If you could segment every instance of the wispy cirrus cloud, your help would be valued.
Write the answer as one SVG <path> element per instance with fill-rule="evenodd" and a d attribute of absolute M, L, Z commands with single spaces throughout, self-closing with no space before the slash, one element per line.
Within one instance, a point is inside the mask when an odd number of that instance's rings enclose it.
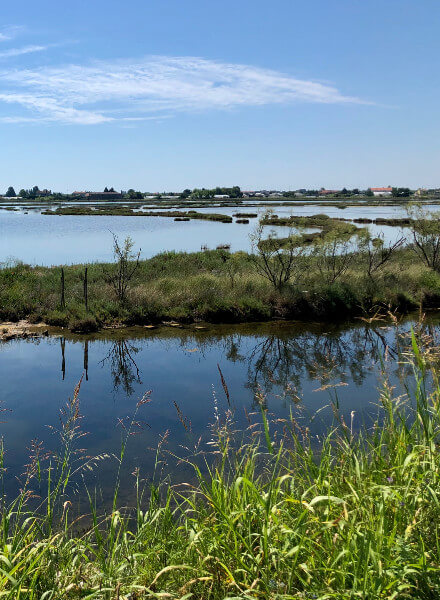
<path fill-rule="evenodd" d="M 96 62 L 88 65 L 69 65 L 62 67 L 43 67 L 36 69 L 19 69 L 0 71 L 0 82 L 2 90 L 0 102 L 20 105 L 31 112 L 31 116 L 9 114 L 2 117 L 2 121 L 17 122 L 18 118 L 81 124 L 95 124 L 126 119 L 139 120 L 167 112 L 211 110 L 225 110 L 240 107 L 252 107 L 298 103 L 343 104 L 372 104 L 359 98 L 345 95 L 334 86 L 310 80 L 298 79 L 274 70 L 264 69 L 248 65 L 220 62 L 194 57 L 176 57 L 150 56 L 140 60 Z"/>
<path fill-rule="evenodd" d="M 0 52 L 0 58 L 9 58 L 47 50 L 47 46 L 35 45 L 30 45 L 19 48 L 11 48 Z"/>
<path fill-rule="evenodd" d="M 10 25 L 8 26 L 0 27 L 0 42 L 5 41 L 11 40 L 24 31 L 26 29 L 22 26 L 16 25 Z"/>

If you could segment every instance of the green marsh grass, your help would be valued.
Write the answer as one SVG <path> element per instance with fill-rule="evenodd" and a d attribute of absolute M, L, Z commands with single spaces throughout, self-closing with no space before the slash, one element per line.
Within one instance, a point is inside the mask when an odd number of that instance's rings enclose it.
<path fill-rule="evenodd" d="M 68 327 L 80 330 L 81 322 L 86 320 L 88 330 L 108 325 L 147 325 L 172 320 L 188 323 L 200 321 L 217 322 L 240 322 L 263 321 L 275 318 L 306 320 L 346 320 L 361 316 L 371 316 L 377 309 L 407 312 L 423 305 L 424 309 L 440 307 L 440 276 L 422 264 L 410 248 L 402 248 L 397 251 L 372 282 L 367 275 L 367 257 L 360 252 L 355 253 L 347 270 L 331 285 L 325 284 L 317 265 L 317 258 L 311 254 L 298 258 L 300 276 L 277 290 L 257 272 L 251 255 L 244 252 L 231 253 L 222 249 L 191 253 L 168 252 L 140 262 L 123 304 L 118 301 L 108 280 L 109 269 L 116 268 L 110 264 L 96 263 L 88 264 L 88 312 L 84 305 L 84 265 L 65 266 L 65 307 L 61 306 L 60 284 L 61 268 L 11 264 L 0 267 L 0 321 L 28 319 L 33 322 L 44 321 L 51 325 Z"/>

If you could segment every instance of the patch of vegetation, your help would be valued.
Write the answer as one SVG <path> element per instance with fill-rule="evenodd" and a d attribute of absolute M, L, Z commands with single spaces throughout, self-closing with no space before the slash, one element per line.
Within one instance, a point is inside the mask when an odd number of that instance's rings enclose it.
<path fill-rule="evenodd" d="M 237 218 L 245 218 L 247 219 L 259 217 L 257 213 L 249 213 L 243 212 L 239 212 L 232 215 Z"/>
<path fill-rule="evenodd" d="M 429 297 L 431 307 L 435 302 L 434 290 L 428 287 L 430 267 L 418 260 L 412 248 L 398 248 L 374 276 L 374 282 L 368 275 L 369 256 L 366 251 L 351 252 L 345 248 L 344 256 L 348 253 L 350 257 L 348 268 L 332 283 L 326 284 L 317 265 L 329 265 L 333 247 L 330 243 L 317 245 L 311 253 L 300 252 L 294 258 L 293 265 L 298 276 L 286 278 L 276 289 L 255 265 L 256 255 L 240 252 L 233 254 L 223 249 L 193 253 L 162 253 L 148 260 L 140 260 L 128 285 L 124 287 L 123 302 L 119 297 L 115 286 L 118 281 L 118 264 L 93 263 L 88 265 L 88 313 L 84 314 L 84 265 L 64 266 L 65 282 L 65 307 L 61 305 L 61 268 L 34 266 L 21 264 L 5 266 L 0 269 L 0 320 L 15 320 L 37 315 L 49 324 L 64 326 L 86 316 L 94 317 L 99 326 L 118 324 L 137 324 L 142 325 L 172 320 L 183 322 L 209 321 L 214 322 L 241 322 L 279 318 L 306 320 L 345 319 L 368 314 L 379 306 L 405 311 L 418 306 Z M 268 259 L 269 266 L 279 264 L 276 246 Z M 336 254 L 332 260 L 336 263 L 343 258 Z M 401 301 L 403 293 L 406 299 L 403 306 Z M 132 269 L 135 260 L 126 267 Z M 286 250 L 277 248 L 282 254 Z"/>
<path fill-rule="evenodd" d="M 167 217 L 176 220 L 192 220 L 190 219 L 215 221 L 227 223 L 232 223 L 232 216 L 216 213 L 202 213 L 192 210 L 186 212 L 176 211 L 143 211 L 135 210 L 136 207 L 120 206 L 111 206 L 77 206 L 59 207 L 55 210 L 48 209 L 41 213 L 45 215 L 62 215 L 85 216 L 125 216 L 148 217 Z"/>
<path fill-rule="evenodd" d="M 290 227 L 292 230 L 308 228 L 315 228 L 321 230 L 317 232 L 297 233 L 292 232 L 288 237 L 278 238 L 271 236 L 270 241 L 261 238 L 260 244 L 263 246 L 268 243 L 272 244 L 278 243 L 280 248 L 287 248 L 292 242 L 298 246 L 310 245 L 330 238 L 341 237 L 348 239 L 354 235 L 365 235 L 367 230 L 359 228 L 348 220 L 341 218 L 333 218 L 323 214 L 319 214 L 311 216 L 297 216 L 281 217 L 269 211 L 261 218 L 261 223 L 266 226 L 277 226 Z"/>

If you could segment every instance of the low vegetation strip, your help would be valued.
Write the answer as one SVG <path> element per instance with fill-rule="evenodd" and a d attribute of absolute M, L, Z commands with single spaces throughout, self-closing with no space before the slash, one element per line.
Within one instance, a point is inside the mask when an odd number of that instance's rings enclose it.
<path fill-rule="evenodd" d="M 354 412 L 347 424 L 333 402 L 334 421 L 328 433 L 311 436 L 304 416 L 297 420 L 295 411 L 281 423 L 271 419 L 263 394 L 256 395 L 257 416 L 249 415 L 249 431 L 239 432 L 231 414 L 215 416 L 208 442 L 199 440 L 195 453 L 188 449 L 181 459 L 188 474 L 187 485 L 173 486 L 173 478 L 160 479 L 160 467 L 150 473 L 134 470 L 133 508 L 120 507 L 118 477 L 115 484 L 112 505 L 108 512 L 96 506 L 92 492 L 85 516 L 75 514 L 75 491 L 81 484 L 81 474 L 93 470 L 98 481 L 103 458 L 85 455 L 78 387 L 62 413 L 59 448 L 48 455 L 41 445 L 33 443 L 18 497 L 11 499 L 2 496 L 0 593 L 4 598 L 28 600 L 60 598 L 110 600 L 116 599 L 277 600 L 380 598 L 432 599 L 440 596 L 440 438 L 438 350 L 428 341 L 423 330 L 412 335 L 412 350 L 402 356 L 408 379 L 408 390 L 415 390 L 405 401 L 393 395 L 393 384 L 386 379 L 378 398 L 370 398 L 377 406 L 377 420 L 368 428 Z M 147 416 L 151 398 L 146 395 L 126 422 L 118 464 L 124 469 L 124 453 L 141 416 Z M 170 461 L 164 437 L 156 449 L 157 464 Z M 1 448 L 2 472 L 7 465 L 8 454 Z M 40 490 L 36 509 L 35 489 Z"/>
<path fill-rule="evenodd" d="M 271 214 L 264 219 L 264 224 L 274 226 L 303 227 L 317 227 L 327 229 L 336 229 L 341 222 L 363 224 L 370 224 L 391 226 L 398 227 L 407 227 L 414 226 L 419 220 L 408 217 L 400 218 L 385 218 L 379 217 L 374 219 L 363 217 L 351 219 L 340 217 L 333 217 L 323 214 L 319 214 L 307 216 L 299 216 L 293 215 L 286 217 L 280 217 L 275 214 Z"/>
<path fill-rule="evenodd" d="M 385 250 L 371 245 L 356 252 L 348 251 L 343 242 L 319 245 L 311 252 L 302 255 L 301 248 L 291 250 L 295 253 L 289 265 L 289 250 L 282 250 L 281 263 L 277 248 L 265 250 L 262 256 L 242 252 L 232 253 L 222 249 L 193 253 L 162 253 L 148 260 L 129 260 L 106 264 L 96 263 L 85 265 L 58 267 L 31 266 L 23 264 L 5 265 L 0 270 L 0 320 L 15 321 L 23 319 L 85 331 L 108 325 L 146 325 L 171 320 L 187 323 L 204 320 L 210 322 L 244 322 L 279 318 L 305 320 L 348 319 L 372 314 L 379 308 L 406 312 L 419 306 L 440 308 L 440 274 L 420 261 L 411 248 L 397 248 L 385 262 L 381 263 Z M 133 265 L 133 276 L 121 286 L 121 270 L 126 273 Z M 265 260 L 272 271 L 264 272 Z M 87 301 L 85 297 L 85 274 L 87 278 Z"/>
<path fill-rule="evenodd" d="M 233 221 L 231 216 L 218 213 L 201 213 L 193 210 L 187 211 L 146 211 L 136 210 L 131 207 L 123 206 L 99 207 L 79 206 L 81 207 L 70 206 L 68 207 L 60 207 L 55 210 L 46 210 L 41 213 L 47 215 L 98 216 L 126 216 L 149 217 L 167 217 L 181 220 L 184 219 L 192 219 L 214 221 L 229 223 Z"/>

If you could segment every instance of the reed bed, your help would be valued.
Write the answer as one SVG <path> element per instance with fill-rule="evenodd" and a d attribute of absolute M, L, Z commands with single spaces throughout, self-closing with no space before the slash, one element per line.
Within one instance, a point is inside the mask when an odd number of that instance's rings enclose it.
<path fill-rule="evenodd" d="M 11 502 L 4 497 L 0 535 L 0 594 L 2 598 L 39 599 L 186 599 L 203 600 L 393 598 L 432 599 L 440 596 L 440 391 L 437 349 L 426 345 L 413 332 L 410 352 L 400 357 L 409 373 L 405 393 L 396 395 L 386 377 L 377 399 L 378 417 L 372 428 L 345 423 L 335 406 L 335 423 L 324 436 L 316 437 L 293 416 L 281 423 L 271 419 L 265 408 L 265 398 L 257 392 L 260 415 L 247 432 L 236 432 L 232 414 L 214 415 L 210 441 L 203 452 L 181 458 L 193 468 L 194 478 L 185 486 L 174 486 L 168 481 L 156 480 L 146 491 L 140 473 L 135 472 L 135 502 L 131 509 L 119 507 L 117 477 L 111 511 L 100 513 L 91 496 L 88 516 L 71 518 L 71 485 L 86 467 L 99 469 L 99 457 L 89 458 L 77 451 L 83 445 L 78 387 L 65 409 L 60 431 L 61 451 L 43 460 L 43 449 L 34 445 L 20 495 Z M 37 509 L 31 508 L 36 483 L 41 487 L 45 481 L 46 493 Z M 133 425 L 128 424 L 117 463 L 120 472 Z M 137 411 L 148 411 L 148 395 L 138 403 Z M 166 448 L 163 439 L 157 450 L 157 464 Z M 6 468 L 2 452 L 2 470 Z"/>

